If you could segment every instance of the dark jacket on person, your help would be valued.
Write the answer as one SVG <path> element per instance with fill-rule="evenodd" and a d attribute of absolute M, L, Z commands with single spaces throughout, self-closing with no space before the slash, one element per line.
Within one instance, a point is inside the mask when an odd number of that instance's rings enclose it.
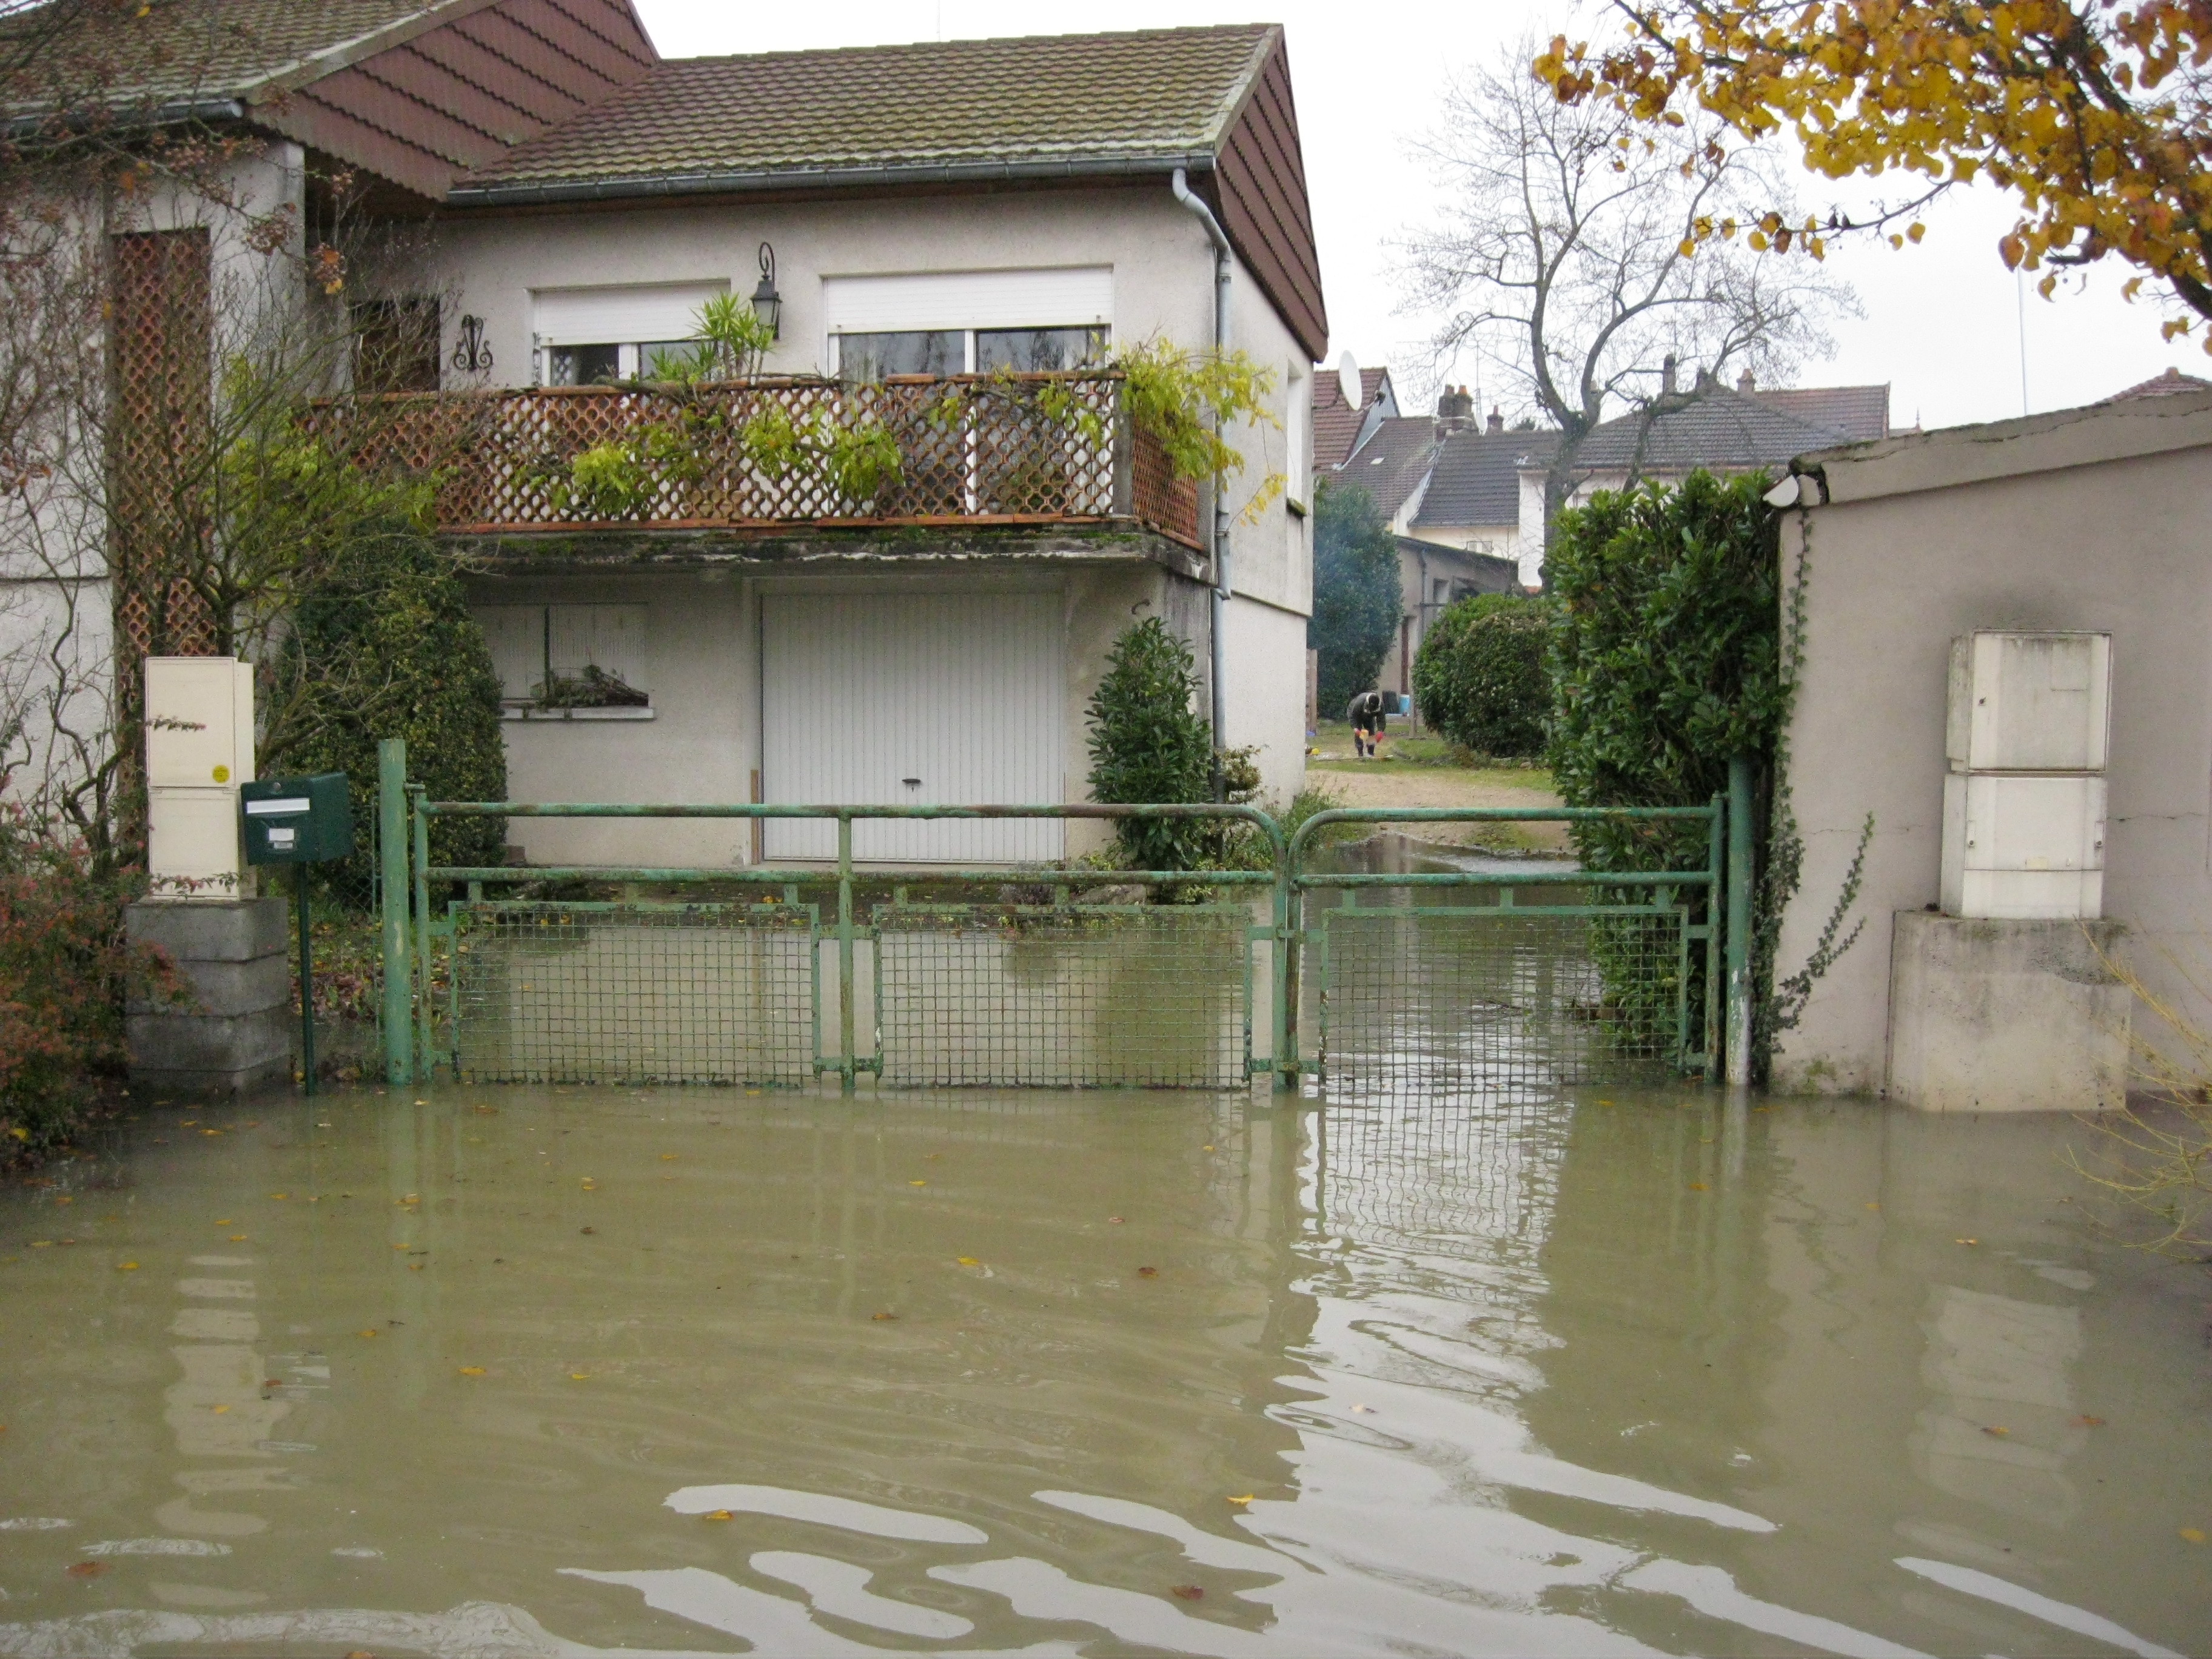
<path fill-rule="evenodd" d="M 1380 732 L 1385 728 L 1385 700 L 1379 691 L 1370 690 L 1354 696 L 1348 707 L 1347 720 L 1356 728 L 1364 731 Z"/>

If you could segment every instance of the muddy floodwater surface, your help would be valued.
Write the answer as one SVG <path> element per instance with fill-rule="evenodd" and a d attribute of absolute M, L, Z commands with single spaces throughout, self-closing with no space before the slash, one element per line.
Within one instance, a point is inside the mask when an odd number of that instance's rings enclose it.
<path fill-rule="evenodd" d="M 1537 1105 L 1413 1097 L 1281 1107 L 1231 1095 L 959 1092 L 849 1103 L 806 1094 L 440 1086 L 187 1115 L 147 1110 L 97 1152 L 0 1194 L 0 1655 L 554 1655 L 912 1650 L 1200 1654 L 2199 1654 L 2212 1647 L 2212 1372 L 2206 1279 L 2106 1243 L 2087 1222 L 2065 1149 L 2092 1138 L 2074 1121 L 1925 1119 L 1863 1103 L 1730 1105 L 1702 1090 L 1591 1090 Z"/>

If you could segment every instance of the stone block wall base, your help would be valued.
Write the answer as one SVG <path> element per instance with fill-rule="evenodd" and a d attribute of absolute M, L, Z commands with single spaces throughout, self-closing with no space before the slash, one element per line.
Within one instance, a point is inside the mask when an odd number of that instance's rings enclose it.
<path fill-rule="evenodd" d="M 2088 1111 L 2116 1109 L 2125 1103 L 2132 995 L 2099 957 L 2114 953 L 2122 931 L 2118 922 L 1963 919 L 1921 910 L 1896 913 L 1891 974 L 1887 1089 L 1890 1097 L 1920 1109 L 1942 1112 Z"/>
<path fill-rule="evenodd" d="M 173 961 L 189 998 L 174 1006 L 134 999 L 125 1017 L 131 1076 L 134 1090 L 151 1097 L 241 1094 L 289 1083 L 293 1076 L 295 1020 L 291 1009 L 291 975 L 286 957 L 287 912 L 284 900 L 271 898 L 179 902 L 147 900 L 127 908 L 126 932 L 133 945 L 156 946 Z"/>

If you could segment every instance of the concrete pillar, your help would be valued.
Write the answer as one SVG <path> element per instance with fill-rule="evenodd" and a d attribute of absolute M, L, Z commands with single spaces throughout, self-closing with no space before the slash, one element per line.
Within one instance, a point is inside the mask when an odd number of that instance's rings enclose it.
<path fill-rule="evenodd" d="M 126 933 L 132 947 L 158 947 L 174 965 L 189 1000 L 175 1005 L 151 1002 L 135 993 L 126 1012 L 130 1071 L 135 1089 L 184 1095 L 233 1095 L 290 1082 L 294 1064 L 294 1026 L 286 933 L 287 909 L 282 898 L 142 902 L 127 907 Z"/>
<path fill-rule="evenodd" d="M 2124 1105 L 2129 1067 L 2132 994 L 2107 967 L 2123 931 L 2117 921 L 1966 919 L 1927 911 L 1895 913 L 1890 994 L 1888 1093 L 1908 1105 L 1931 1111 L 2100 1110 Z"/>

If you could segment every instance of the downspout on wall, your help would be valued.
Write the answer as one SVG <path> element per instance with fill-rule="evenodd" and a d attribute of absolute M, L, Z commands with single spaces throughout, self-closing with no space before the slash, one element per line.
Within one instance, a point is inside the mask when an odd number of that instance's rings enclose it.
<path fill-rule="evenodd" d="M 1211 610 L 1210 677 L 1212 726 L 1216 750 L 1226 749 L 1225 614 L 1231 593 L 1230 557 L 1230 517 L 1226 501 L 1225 477 L 1217 472 L 1213 483 L 1213 522 L 1212 541 L 1214 586 Z M 1201 222 L 1214 247 L 1216 269 L 1214 343 L 1217 352 L 1225 356 L 1231 346 L 1231 248 L 1220 223 L 1204 201 L 1189 189 L 1186 168 L 1176 167 L 1170 182 L 1176 201 Z"/>

